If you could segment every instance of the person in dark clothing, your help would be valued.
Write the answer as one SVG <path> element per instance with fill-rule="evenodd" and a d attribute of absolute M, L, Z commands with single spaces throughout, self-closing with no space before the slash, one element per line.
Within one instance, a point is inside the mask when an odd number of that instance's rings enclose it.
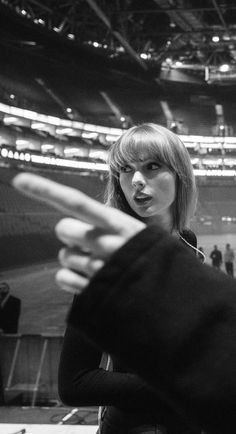
<path fill-rule="evenodd" d="M 0 282 L 0 333 L 8 333 L 12 334 L 17 333 L 21 307 L 21 301 L 16 297 L 10 295 L 10 288 L 7 282 Z M 0 366 L 0 405 L 4 405 L 5 401 L 4 394 L 4 390 L 1 370 Z"/>
<path fill-rule="evenodd" d="M 222 262 L 222 252 L 219 250 L 217 245 L 214 245 L 214 248 L 210 254 L 210 258 L 212 259 L 212 266 L 218 269 L 220 269 Z"/>
<path fill-rule="evenodd" d="M 188 225 L 196 204 L 196 186 L 189 155 L 183 144 L 177 136 L 163 127 L 152 124 L 145 124 L 127 130 L 110 149 L 109 158 L 110 175 L 107 192 L 107 203 L 128 213 L 140 219 L 149 225 L 160 225 L 188 246 L 191 253 L 195 253 L 196 243 L 196 237 L 191 231 L 187 230 Z M 112 360 L 113 364 L 113 372 L 106 372 L 100 368 L 99 363 L 102 353 L 93 349 L 89 341 L 85 342 L 79 334 L 68 329 L 65 336 L 59 372 L 59 394 L 64 403 L 70 405 L 108 405 L 103 417 L 102 434 L 115 433 L 127 434 L 136 430 L 140 433 L 145 432 L 148 425 L 150 432 L 155 433 L 157 429 L 162 433 L 166 432 L 194 432 L 188 427 L 184 426 L 185 422 L 175 416 L 175 430 L 173 431 L 173 414 L 167 407 L 163 412 L 163 404 L 159 405 L 159 410 L 153 413 L 151 404 L 153 396 L 144 399 L 150 393 L 140 379 L 135 377 L 126 371 L 116 360 Z M 64 256 L 64 249 L 61 255 L 61 262 L 67 261 L 69 251 Z M 158 406 L 155 401 L 155 411 Z"/>
<path fill-rule="evenodd" d="M 14 296 L 10 295 L 10 290 L 9 285 L 5 282 L 0 282 L 0 328 L 3 333 L 7 333 L 14 334 L 18 332 L 18 327 L 20 315 L 21 307 L 21 300 Z"/>
<path fill-rule="evenodd" d="M 163 127 L 152 124 L 145 124 L 128 129 L 110 148 L 108 163 L 110 172 L 106 196 L 107 203 L 136 217 L 148 224 L 159 225 L 188 245 L 190 250 L 195 254 L 196 236 L 187 228 L 193 213 L 196 201 L 196 189 L 192 166 L 187 150 L 177 136 Z M 69 328 L 65 336 L 59 371 L 59 393 L 63 403 L 76 406 L 81 405 L 107 405 L 106 411 L 103 411 L 103 419 L 101 429 L 101 434 L 114 434 L 145 433 L 149 425 L 149 432 L 155 434 L 157 429 L 161 433 L 192 432 L 190 427 L 185 426 L 184 422 L 171 412 L 166 405 L 165 410 L 161 401 L 158 409 L 158 403 L 153 396 L 140 379 L 130 373 L 116 360 L 112 358 L 113 372 L 107 372 L 99 366 L 102 354 L 91 347 L 90 341 L 86 340 Z M 63 263 L 65 258 L 62 253 L 61 259 Z"/>
<path fill-rule="evenodd" d="M 230 277 L 217 271 L 212 267 L 202 264 L 181 245 L 175 238 L 164 232 L 159 228 L 149 227 L 140 233 L 114 254 L 77 299 L 68 316 L 68 325 L 88 338 L 96 345 L 116 357 L 128 369 L 143 378 L 162 400 L 194 425 L 208 434 L 234 434 L 236 426 L 236 377 L 235 373 L 236 359 L 236 282 Z"/>
<path fill-rule="evenodd" d="M 232 276 L 233 278 L 234 274 L 234 260 L 235 254 L 234 256 L 234 251 L 231 247 L 229 243 L 227 243 L 225 248 L 224 255 L 224 259 L 225 269 L 226 273 Z"/>
<path fill-rule="evenodd" d="M 197 253 L 197 257 L 198 257 L 200 261 L 204 263 L 206 259 L 203 247 L 199 247 Z"/>
<path fill-rule="evenodd" d="M 44 201 L 74 218 L 63 219 L 57 228 L 57 236 L 70 246 L 77 243 L 84 250 L 91 251 L 85 262 L 83 255 L 76 254 L 76 272 L 82 279 L 74 278 L 73 266 L 60 269 L 58 283 L 61 288 L 76 294 L 76 306 L 72 308 L 67 320 L 70 327 L 77 330 L 97 347 L 111 354 L 132 372 L 140 376 L 152 390 L 154 394 L 190 423 L 208 434 L 234 434 L 236 425 L 236 281 L 231 277 L 217 271 L 212 267 L 201 263 L 179 240 L 158 226 L 147 227 L 144 223 L 116 209 L 106 207 L 88 197 L 81 192 L 31 174 L 20 174 L 14 180 L 13 185 L 25 194 Z M 76 221 L 72 229 L 71 224 Z"/>

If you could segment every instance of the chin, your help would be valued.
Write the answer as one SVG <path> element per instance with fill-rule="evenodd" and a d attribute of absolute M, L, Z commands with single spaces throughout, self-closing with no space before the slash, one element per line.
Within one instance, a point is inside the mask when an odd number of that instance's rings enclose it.
<path fill-rule="evenodd" d="M 140 209 L 138 213 L 136 210 L 136 213 L 139 217 L 144 218 L 148 218 L 153 217 L 157 214 L 155 213 L 153 213 L 149 211 L 140 211 Z"/>

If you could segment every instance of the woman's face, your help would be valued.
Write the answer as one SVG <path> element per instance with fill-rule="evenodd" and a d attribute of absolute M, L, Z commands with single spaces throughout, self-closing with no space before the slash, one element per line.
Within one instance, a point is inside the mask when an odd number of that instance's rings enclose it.
<path fill-rule="evenodd" d="M 162 221 L 171 224 L 172 220 L 171 207 L 175 199 L 176 194 L 175 179 L 175 174 L 170 169 L 154 160 L 144 158 L 143 160 L 126 164 L 120 171 L 120 186 L 129 205 L 136 214 L 151 223 Z"/>

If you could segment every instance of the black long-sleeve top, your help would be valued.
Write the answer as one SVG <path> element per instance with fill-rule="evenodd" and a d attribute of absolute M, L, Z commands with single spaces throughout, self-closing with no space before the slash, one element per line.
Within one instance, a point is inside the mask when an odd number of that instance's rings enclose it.
<path fill-rule="evenodd" d="M 137 375 L 125 372 L 116 359 L 113 360 L 113 371 L 106 370 L 100 366 L 102 354 L 101 349 L 97 346 L 82 333 L 78 330 L 69 325 L 65 334 L 60 361 L 59 374 L 59 393 L 64 403 L 74 406 L 113 405 L 127 410 L 142 409 L 145 401 L 148 407 L 151 403 L 153 393 L 149 388 Z M 75 302 L 77 301 L 77 296 Z"/>
<path fill-rule="evenodd" d="M 234 434 L 236 425 L 236 283 L 234 279 L 200 262 L 177 240 L 157 227 L 149 227 L 136 236 L 114 254 L 104 267 L 97 274 L 86 289 L 78 298 L 68 317 L 69 324 L 78 329 L 104 350 L 117 357 L 130 371 L 135 372 L 146 381 L 160 397 L 178 412 L 184 414 L 193 423 L 200 426 L 209 434 Z"/>
<path fill-rule="evenodd" d="M 116 358 L 113 358 L 113 371 L 107 371 L 99 367 L 102 354 L 102 350 L 77 329 L 72 326 L 68 326 L 65 334 L 60 361 L 59 374 L 59 394 L 63 402 L 68 405 L 76 406 L 99 405 L 114 406 L 126 414 L 126 418 L 130 414 L 133 420 L 139 423 L 156 423 L 170 427 L 174 427 L 174 433 L 185 432 L 185 421 L 181 420 L 169 406 L 159 398 L 141 378 L 123 367 Z M 196 236 L 190 231 L 186 231 L 182 234 L 190 245 L 196 246 Z M 79 298 L 75 296 L 72 311 L 75 311 Z M 148 359 L 149 354 L 145 355 Z"/>

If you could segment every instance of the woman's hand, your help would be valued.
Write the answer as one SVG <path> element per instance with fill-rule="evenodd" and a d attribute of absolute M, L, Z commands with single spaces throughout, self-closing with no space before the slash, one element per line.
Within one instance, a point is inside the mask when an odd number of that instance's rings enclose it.
<path fill-rule="evenodd" d="M 131 238 L 147 226 L 135 218 L 131 217 L 119 210 L 105 206 L 77 190 L 36 175 L 29 173 L 23 173 L 16 176 L 13 180 L 13 186 L 26 195 L 33 197 L 35 199 L 43 201 L 59 210 L 65 215 L 71 216 L 73 218 L 64 218 L 57 224 L 55 229 L 57 237 L 65 244 L 65 248 L 59 252 L 59 260 L 62 267 L 58 272 L 56 276 L 56 281 L 61 288 L 74 293 L 78 293 L 82 292 L 89 282 L 90 278 L 100 269 L 111 255 Z"/>

